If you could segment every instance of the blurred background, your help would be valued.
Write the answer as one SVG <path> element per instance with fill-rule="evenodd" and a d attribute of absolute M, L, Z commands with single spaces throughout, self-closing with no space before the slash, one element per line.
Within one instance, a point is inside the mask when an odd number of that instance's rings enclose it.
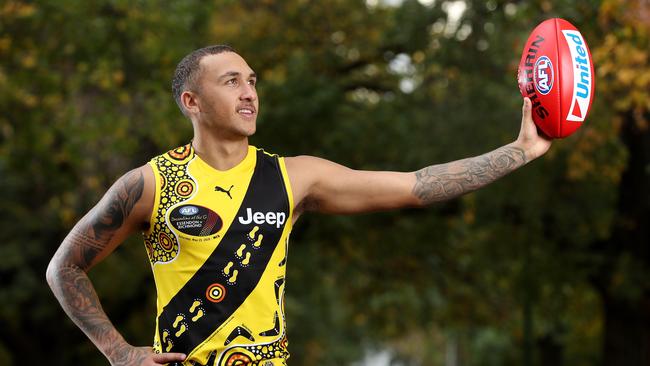
<path fill-rule="evenodd" d="M 546 156 L 481 191 L 426 209 L 343 217 L 312 214 L 302 217 L 291 238 L 286 306 L 292 365 L 650 365 L 650 251 L 649 247 L 650 167 L 650 4 L 649 0 L 467 1 L 420 0 L 240 1 L 71 0 L 41 1 L 2 0 L 0 12 L 0 365 L 27 364 L 72 365 L 107 365 L 106 360 L 64 314 L 45 282 L 45 267 L 66 233 L 120 175 L 161 153 L 189 141 L 193 132 L 171 98 L 171 76 L 179 59 L 204 45 L 226 43 L 235 47 L 259 75 L 260 115 L 253 144 L 282 155 L 314 154 L 359 169 L 412 170 L 486 152 L 517 138 L 522 102 L 516 83 L 516 70 L 526 37 L 540 21 L 562 16 L 578 27 L 590 45 L 596 69 L 596 94 L 589 117 L 577 134 L 556 142 Z M 133 237 L 90 273 L 108 315 L 131 344 L 144 345 L 152 343 L 156 292 L 141 237 Z"/>

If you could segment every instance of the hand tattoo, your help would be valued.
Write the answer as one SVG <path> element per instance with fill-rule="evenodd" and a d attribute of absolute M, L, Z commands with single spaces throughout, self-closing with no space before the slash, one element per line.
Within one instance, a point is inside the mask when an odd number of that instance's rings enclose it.
<path fill-rule="evenodd" d="M 435 165 L 424 168 L 415 173 L 417 180 L 412 192 L 424 205 L 453 198 L 482 187 L 490 183 L 525 164 L 526 158 L 523 150 L 512 146 L 506 146 L 477 157 L 465 159 L 445 164 Z"/>

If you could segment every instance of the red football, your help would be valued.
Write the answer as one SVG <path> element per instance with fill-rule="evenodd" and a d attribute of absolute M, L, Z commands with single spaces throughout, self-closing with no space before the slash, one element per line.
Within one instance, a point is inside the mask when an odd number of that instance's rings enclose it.
<path fill-rule="evenodd" d="M 576 27 L 561 18 L 553 18 L 540 23 L 531 33 L 524 48 L 518 70 L 518 81 L 521 94 L 530 98 L 533 106 L 533 119 L 537 126 L 550 138 L 563 138 L 575 132 L 584 122 L 593 101 L 595 77 L 591 54 L 585 40 Z"/>

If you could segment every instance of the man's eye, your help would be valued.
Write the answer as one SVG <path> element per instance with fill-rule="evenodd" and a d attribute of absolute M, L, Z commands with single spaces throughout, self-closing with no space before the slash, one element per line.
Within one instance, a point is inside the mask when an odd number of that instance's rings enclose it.
<path fill-rule="evenodd" d="M 237 83 L 237 79 L 231 79 L 227 81 L 226 84 L 229 85 L 236 85 Z"/>
<path fill-rule="evenodd" d="M 255 86 L 256 84 L 256 80 L 250 80 L 248 81 L 249 85 Z"/>

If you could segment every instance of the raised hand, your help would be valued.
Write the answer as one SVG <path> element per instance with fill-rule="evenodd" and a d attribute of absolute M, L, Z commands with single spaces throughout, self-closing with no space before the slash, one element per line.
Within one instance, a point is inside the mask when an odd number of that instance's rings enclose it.
<path fill-rule="evenodd" d="M 546 153 L 551 145 L 551 139 L 542 134 L 538 129 L 532 118 L 532 107 L 530 99 L 526 97 L 523 104 L 522 111 L 522 118 L 520 132 L 516 142 L 525 152 L 526 154 L 527 161 L 530 161 Z"/>

